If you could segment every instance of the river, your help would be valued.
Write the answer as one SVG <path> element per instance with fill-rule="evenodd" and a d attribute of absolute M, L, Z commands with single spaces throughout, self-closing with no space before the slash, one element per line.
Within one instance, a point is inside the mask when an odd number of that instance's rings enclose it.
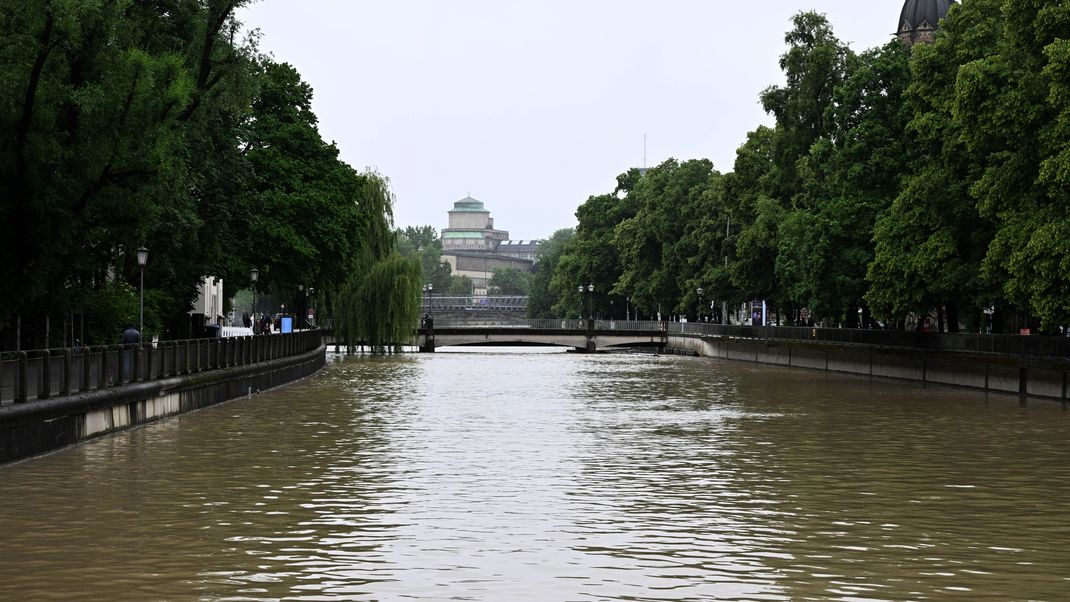
<path fill-rule="evenodd" d="M 322 373 L 286 387 L 0 468 L 0 599 L 203 600 L 1058 600 L 1070 597 L 1070 414 L 1062 404 L 791 369 L 671 356 L 499 352 L 332 359 Z"/>

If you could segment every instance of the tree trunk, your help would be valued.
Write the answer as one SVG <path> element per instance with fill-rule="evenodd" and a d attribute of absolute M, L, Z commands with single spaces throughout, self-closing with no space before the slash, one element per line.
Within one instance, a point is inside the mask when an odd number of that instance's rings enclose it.
<path fill-rule="evenodd" d="M 952 333 L 956 333 L 960 332 L 958 310 L 957 305 L 953 302 L 945 305 L 947 314 L 947 324 L 948 328 L 947 332 Z"/>

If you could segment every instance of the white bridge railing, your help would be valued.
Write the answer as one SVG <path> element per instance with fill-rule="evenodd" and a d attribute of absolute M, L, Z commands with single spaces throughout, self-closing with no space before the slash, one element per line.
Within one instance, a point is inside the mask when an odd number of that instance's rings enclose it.
<path fill-rule="evenodd" d="M 435 318 L 432 323 L 436 329 L 473 328 L 506 328 L 548 330 L 586 330 L 588 326 L 586 319 L 507 319 L 451 318 Z M 664 322 L 648 321 L 636 321 L 594 320 L 594 327 L 595 331 L 625 331 L 664 332 L 672 326 Z"/>

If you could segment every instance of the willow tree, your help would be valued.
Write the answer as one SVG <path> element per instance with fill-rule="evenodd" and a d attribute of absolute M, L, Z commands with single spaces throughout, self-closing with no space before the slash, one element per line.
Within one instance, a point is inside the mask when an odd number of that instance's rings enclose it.
<path fill-rule="evenodd" d="M 420 315 L 421 292 L 423 281 L 423 269 L 418 258 L 403 258 L 396 250 L 396 240 L 392 227 L 392 212 L 393 198 L 387 178 L 373 172 L 364 173 L 365 182 L 356 200 L 360 216 L 359 247 L 351 259 L 350 276 L 336 296 L 336 336 L 345 341 L 348 351 L 352 352 L 358 344 L 369 347 L 374 354 L 400 350 L 401 346 L 411 341 Z"/>
<path fill-rule="evenodd" d="M 366 273 L 356 274 L 348 281 L 339 297 L 337 323 L 338 333 L 346 343 L 347 351 L 352 352 L 358 343 L 368 347 L 374 354 L 400 350 L 401 346 L 412 340 L 421 309 L 420 300 L 422 281 L 422 267 L 416 258 L 405 258 L 397 253 L 372 264 Z"/>

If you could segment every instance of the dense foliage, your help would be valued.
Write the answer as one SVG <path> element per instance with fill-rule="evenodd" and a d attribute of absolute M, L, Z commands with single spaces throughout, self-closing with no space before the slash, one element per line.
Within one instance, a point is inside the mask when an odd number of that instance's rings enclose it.
<path fill-rule="evenodd" d="M 321 139 L 311 107 L 312 91 L 294 69 L 259 54 L 255 36 L 242 37 L 233 12 L 247 0 L 183 0 L 88 2 L 45 0 L 0 0 L 0 239 L 0 333 L 6 345 L 14 346 L 14 321 L 20 317 L 25 347 L 70 342 L 58 324 L 75 315 L 89 343 L 114 342 L 122 322 L 136 319 L 138 276 L 134 250 L 143 245 L 151 250 L 145 276 L 147 333 L 176 337 L 189 335 L 188 310 L 203 276 L 222 278 L 229 293 L 249 285 L 251 267 L 260 269 L 259 294 L 287 304 L 302 286 L 316 288 L 321 308 L 330 308 L 356 265 L 368 266 L 393 252 L 390 200 L 381 177 L 357 172 L 340 161 L 337 147 Z M 51 341 L 45 341 L 43 325 L 52 317 Z"/>
<path fill-rule="evenodd" d="M 374 353 L 398 352 L 403 344 L 411 343 L 422 310 L 420 294 L 422 283 L 422 269 L 418 260 L 395 254 L 390 257 L 376 261 L 357 270 L 341 293 L 336 316 L 336 334 L 352 352 L 357 346 L 364 346 Z"/>
<path fill-rule="evenodd" d="M 732 172 L 720 175 L 707 160 L 668 161 L 643 173 L 633 170 L 621 175 L 614 193 L 592 197 L 577 210 L 576 236 L 556 250 L 547 292 L 553 302 L 539 301 L 539 312 L 574 316 L 590 301 L 596 314 L 622 316 L 624 299 L 645 315 L 707 315 L 723 321 L 720 308 L 764 300 L 784 323 L 817 321 L 829 325 L 902 327 L 981 330 L 989 324 L 1009 332 L 1026 327 L 1052 332 L 1070 323 L 1070 42 L 1070 7 L 1041 0 L 974 0 L 953 6 L 933 44 L 909 47 L 897 41 L 858 54 L 836 38 L 825 16 L 807 11 L 794 17 L 780 64 L 786 83 L 765 89 L 760 100 L 776 125 L 754 129 L 739 148 Z M 582 298 L 579 285 L 595 284 L 593 299 Z"/>

